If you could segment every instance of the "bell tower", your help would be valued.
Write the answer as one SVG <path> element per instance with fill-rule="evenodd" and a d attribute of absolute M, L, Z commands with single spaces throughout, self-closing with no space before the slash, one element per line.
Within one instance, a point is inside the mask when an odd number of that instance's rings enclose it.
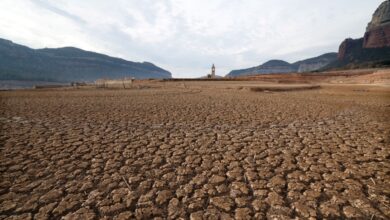
<path fill-rule="evenodd" d="M 215 76 L 215 66 L 213 63 L 211 70 L 211 78 L 215 78 L 216 74 Z"/>

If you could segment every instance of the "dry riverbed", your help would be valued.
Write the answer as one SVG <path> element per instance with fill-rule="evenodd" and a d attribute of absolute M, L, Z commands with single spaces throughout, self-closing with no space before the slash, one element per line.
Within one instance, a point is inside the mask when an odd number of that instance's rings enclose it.
<path fill-rule="evenodd" d="M 16 91 L 0 93 L 0 219 L 191 219 L 318 219 L 327 218 L 390 219 L 390 149 L 389 145 L 390 105 L 389 88 L 370 86 L 324 86 L 310 90 L 277 92 L 249 89 L 257 84 L 253 82 L 247 87 L 246 82 L 167 82 L 125 90 L 76 90 Z"/>

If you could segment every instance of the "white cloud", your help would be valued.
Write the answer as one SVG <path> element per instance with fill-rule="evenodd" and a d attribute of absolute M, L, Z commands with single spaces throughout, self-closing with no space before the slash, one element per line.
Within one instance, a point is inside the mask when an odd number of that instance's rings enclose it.
<path fill-rule="evenodd" d="M 96 0 L 1 0 L 0 5 L 0 37 L 36 48 L 43 47 L 52 47 L 73 46 L 117 56 L 134 61 L 150 61 L 173 72 L 174 77 L 191 77 L 205 75 L 212 63 L 216 63 L 218 74 L 223 75 L 233 69 L 255 66 L 270 59 L 285 59 L 290 62 L 332 51 L 337 51 L 340 42 L 347 37 L 361 37 L 372 14 L 382 0 L 333 0 L 323 1 L 301 0 L 231 0 L 227 1 L 223 0 L 118 0 L 114 1 Z"/>

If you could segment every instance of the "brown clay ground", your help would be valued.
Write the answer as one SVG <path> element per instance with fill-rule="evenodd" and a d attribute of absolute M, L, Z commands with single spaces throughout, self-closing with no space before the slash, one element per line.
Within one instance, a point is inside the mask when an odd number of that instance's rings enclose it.
<path fill-rule="evenodd" d="M 0 219 L 129 219 L 258 219 L 325 218 L 390 219 L 390 149 L 389 144 L 390 106 L 389 87 L 359 86 L 324 86 L 320 89 L 301 91 L 279 92 L 255 92 L 247 88 L 257 86 L 255 82 L 165 82 L 127 90 L 79 90 L 17 91 L 0 93 L 0 162 Z"/>

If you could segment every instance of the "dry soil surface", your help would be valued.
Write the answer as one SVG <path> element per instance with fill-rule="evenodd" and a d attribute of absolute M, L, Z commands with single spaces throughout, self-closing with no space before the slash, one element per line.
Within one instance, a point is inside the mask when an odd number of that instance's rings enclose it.
<path fill-rule="evenodd" d="M 187 83 L 163 83 L 142 89 L 116 90 L 20 91 L 0 92 L 0 219 L 219 219 L 320 219 L 325 218 L 390 219 L 390 149 L 389 144 L 390 100 L 388 87 L 330 86 L 315 90 L 286 92 L 253 92 L 238 84 L 224 87 L 220 84 L 191 82 Z"/>

